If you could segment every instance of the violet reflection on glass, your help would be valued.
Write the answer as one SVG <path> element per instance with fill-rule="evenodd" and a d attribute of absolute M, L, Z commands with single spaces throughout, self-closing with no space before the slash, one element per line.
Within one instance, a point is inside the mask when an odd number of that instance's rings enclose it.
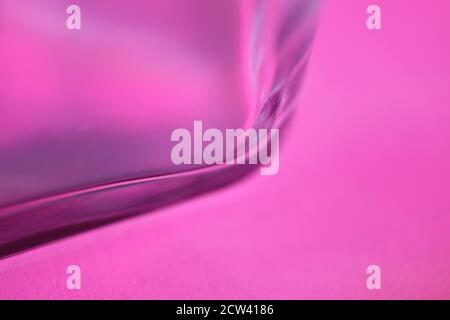
<path fill-rule="evenodd" d="M 67 2 L 51 0 L 1 0 L 0 11 L 0 256 L 4 256 L 74 232 L 154 209 L 163 205 L 222 186 L 240 178 L 252 168 L 247 166 L 215 167 L 187 167 L 173 165 L 170 158 L 171 147 L 170 134 L 176 128 L 191 128 L 194 120 L 201 119 L 207 127 L 223 129 L 230 128 L 280 128 L 298 103 L 299 90 L 305 72 L 317 19 L 319 0 L 188 0 L 137 0 L 131 1 L 105 0 L 76 0 L 82 11 L 82 30 L 68 31 L 65 24 Z"/>

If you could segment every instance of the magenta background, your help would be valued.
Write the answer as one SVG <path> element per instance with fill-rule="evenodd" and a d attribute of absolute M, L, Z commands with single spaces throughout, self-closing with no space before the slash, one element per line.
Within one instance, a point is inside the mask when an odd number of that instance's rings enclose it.
<path fill-rule="evenodd" d="M 365 28 L 365 10 L 371 2 L 356 0 L 329 0 L 325 5 L 303 93 L 303 100 L 287 130 L 282 131 L 283 138 L 280 171 L 278 175 L 265 177 L 256 175 L 226 189 L 149 214 L 82 234 L 0 261 L 0 298 L 139 298 L 178 299 L 261 298 L 265 299 L 334 298 L 450 298 L 450 81 L 449 1 L 392 0 L 376 1 L 383 9 L 383 31 L 371 32 Z M 65 288 L 65 270 L 68 264 L 79 264 L 82 270 L 82 291 L 70 291 Z M 366 266 L 378 264 L 382 271 L 382 291 L 369 291 L 366 287 Z"/>

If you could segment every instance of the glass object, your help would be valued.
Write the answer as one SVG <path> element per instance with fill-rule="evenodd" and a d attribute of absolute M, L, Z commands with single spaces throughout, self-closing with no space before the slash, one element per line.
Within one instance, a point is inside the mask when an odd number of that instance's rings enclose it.
<path fill-rule="evenodd" d="M 151 210 L 169 203 L 222 186 L 241 177 L 252 168 L 245 166 L 175 166 L 171 160 L 171 132 L 177 128 L 191 128 L 194 120 L 202 120 L 206 127 L 219 128 L 280 127 L 298 103 L 299 90 L 304 75 L 316 23 L 319 0 L 131 0 L 76 0 L 81 12 L 81 30 L 67 30 L 66 2 L 50 0 L 2 0 L 0 4 L 0 256 L 4 256 L 53 239 L 108 222 Z"/>

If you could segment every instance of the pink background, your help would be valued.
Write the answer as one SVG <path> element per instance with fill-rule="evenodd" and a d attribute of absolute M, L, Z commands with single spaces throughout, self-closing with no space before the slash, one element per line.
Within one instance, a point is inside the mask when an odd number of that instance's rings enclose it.
<path fill-rule="evenodd" d="M 450 79 L 449 2 L 444 0 L 376 0 L 382 9 L 382 31 L 370 31 L 365 28 L 366 8 L 372 2 L 357 0 L 330 0 L 325 3 L 300 106 L 288 128 L 282 131 L 283 142 L 279 175 L 263 177 L 255 175 L 225 189 L 145 215 L 85 233 L 0 261 L 0 298 L 68 298 L 245 299 L 355 298 L 359 299 L 398 298 L 450 298 Z M 80 265 L 82 272 L 82 290 L 70 291 L 65 288 L 66 268 L 70 263 Z M 380 265 L 382 273 L 382 289 L 370 291 L 366 287 L 366 267 L 371 264 Z"/>

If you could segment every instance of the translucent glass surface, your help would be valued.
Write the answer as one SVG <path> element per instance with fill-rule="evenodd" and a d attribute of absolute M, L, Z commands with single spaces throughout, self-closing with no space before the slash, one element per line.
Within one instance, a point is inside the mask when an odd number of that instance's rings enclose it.
<path fill-rule="evenodd" d="M 67 30 L 66 25 L 66 2 L 51 0 L 2 0 L 0 4 L 0 255 L 4 255 L 93 226 L 139 213 L 221 186 L 237 179 L 252 168 L 244 166 L 236 167 L 176 166 L 171 161 L 171 132 L 177 128 L 192 128 L 193 120 L 202 120 L 205 127 L 218 128 L 281 127 L 291 112 L 298 104 L 298 94 L 305 71 L 317 16 L 318 0 L 176 0 L 137 0 L 127 1 L 105 0 L 77 0 L 82 13 L 82 30 Z"/>

